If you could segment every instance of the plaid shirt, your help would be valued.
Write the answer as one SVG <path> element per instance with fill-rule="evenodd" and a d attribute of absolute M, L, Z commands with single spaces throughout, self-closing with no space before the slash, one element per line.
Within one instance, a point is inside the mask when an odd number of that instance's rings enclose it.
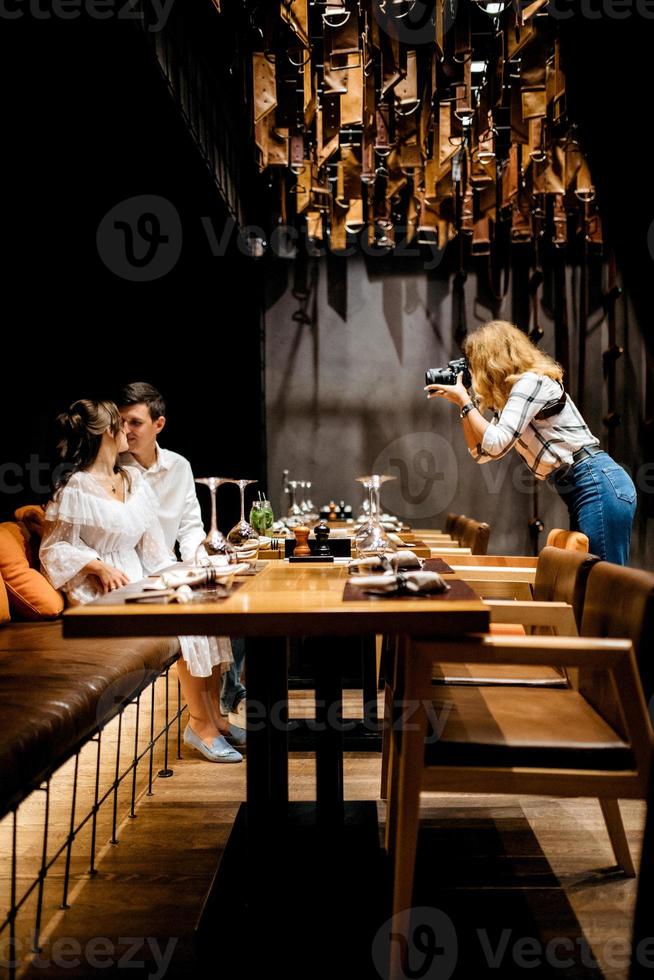
<path fill-rule="evenodd" d="M 593 436 L 569 395 L 561 411 L 540 421 L 534 417 L 542 410 L 552 406 L 561 398 L 564 386 L 548 377 L 527 371 L 514 384 L 501 414 L 496 415 L 486 430 L 481 443 L 469 451 L 478 464 L 503 457 L 514 446 L 538 479 L 543 479 L 562 464 L 572 464 L 572 454 L 579 448 L 598 445 L 600 440 Z"/>

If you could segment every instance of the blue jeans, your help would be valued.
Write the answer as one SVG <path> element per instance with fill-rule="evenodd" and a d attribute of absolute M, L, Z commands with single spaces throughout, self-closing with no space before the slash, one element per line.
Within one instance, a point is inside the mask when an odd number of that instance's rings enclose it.
<path fill-rule="evenodd" d="M 570 467 L 563 467 L 548 476 L 547 480 L 558 492 L 568 507 L 571 530 L 579 530 L 588 536 L 590 552 L 605 560 L 622 565 L 628 564 L 632 526 L 636 507 L 636 489 L 629 475 L 604 451 L 593 451 L 593 455 L 584 457 Z"/>
<path fill-rule="evenodd" d="M 234 662 L 222 676 L 221 693 L 221 708 L 224 715 L 235 710 L 239 702 L 246 697 L 246 689 L 240 680 L 245 658 L 245 638 L 231 638 L 232 652 Z"/>

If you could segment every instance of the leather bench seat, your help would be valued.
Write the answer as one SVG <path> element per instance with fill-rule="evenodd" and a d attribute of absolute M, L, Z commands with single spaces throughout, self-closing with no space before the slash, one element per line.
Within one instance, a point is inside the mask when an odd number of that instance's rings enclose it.
<path fill-rule="evenodd" d="M 62 764 L 84 740 L 118 711 L 121 701 L 135 694 L 147 677 L 155 675 L 177 658 L 179 647 L 177 638 L 81 639 L 63 639 L 62 624 L 59 620 L 45 623 L 12 623 L 0 630 L 0 804 L 0 816 L 5 814 L 13 803 L 29 792 L 47 772 Z"/>
<path fill-rule="evenodd" d="M 441 724 L 445 712 L 445 723 L 441 735 L 428 732 L 424 761 L 429 765 L 524 767 L 540 767 L 574 769 L 595 766 L 614 771 L 634 769 L 635 763 L 630 747 L 612 727 L 596 714 L 583 696 L 573 689 L 547 689 L 492 686 L 477 688 L 453 687 L 434 689 L 433 716 Z"/>

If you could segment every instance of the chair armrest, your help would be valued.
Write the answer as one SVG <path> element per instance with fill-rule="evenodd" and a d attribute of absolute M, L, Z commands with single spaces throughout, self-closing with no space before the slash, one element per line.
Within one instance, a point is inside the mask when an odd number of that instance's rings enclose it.
<path fill-rule="evenodd" d="M 511 623 L 517 623 L 526 626 L 549 626 L 559 635 L 578 636 L 578 630 L 571 604 L 559 602 L 503 600 L 504 599 L 485 599 L 485 603 L 491 608 L 491 622 L 504 624 Z"/>
<path fill-rule="evenodd" d="M 613 669 L 631 660 L 636 669 L 635 657 L 631 640 L 625 639 L 551 636 L 497 636 L 482 634 L 475 634 L 459 640 L 450 639 L 446 640 L 415 638 L 411 642 L 412 654 L 434 661 L 537 665 L 571 667 L 577 666 L 592 669 Z"/>

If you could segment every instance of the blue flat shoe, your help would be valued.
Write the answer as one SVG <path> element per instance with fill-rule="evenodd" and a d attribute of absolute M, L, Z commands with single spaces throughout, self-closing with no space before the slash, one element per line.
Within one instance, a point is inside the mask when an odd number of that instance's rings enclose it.
<path fill-rule="evenodd" d="M 196 749 L 210 761 L 218 763 L 237 763 L 243 761 L 243 756 L 238 751 L 228 744 L 225 738 L 221 735 L 216 737 L 209 746 L 193 731 L 188 723 L 183 734 L 183 743 Z"/>
<path fill-rule="evenodd" d="M 229 744 L 240 748 L 246 746 L 246 729 L 230 723 L 228 732 L 224 733 L 224 738 Z"/>

